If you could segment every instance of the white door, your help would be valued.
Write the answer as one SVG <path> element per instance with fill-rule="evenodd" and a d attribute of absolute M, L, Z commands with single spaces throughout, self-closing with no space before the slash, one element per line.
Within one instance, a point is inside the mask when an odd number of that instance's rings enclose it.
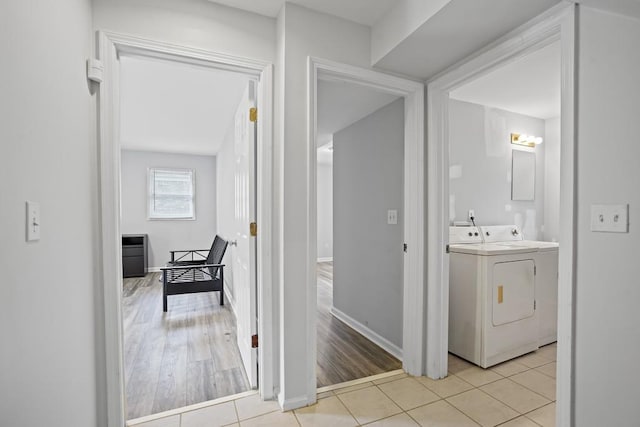
<path fill-rule="evenodd" d="M 255 168 L 256 122 L 250 119 L 250 110 L 256 108 L 256 82 L 250 81 L 236 112 L 235 117 L 235 144 L 234 148 L 235 156 L 235 197 L 234 210 L 237 247 L 232 262 L 237 324 L 237 342 L 248 379 L 252 388 L 257 388 L 257 348 L 252 347 L 252 337 L 257 334 L 257 299 L 256 276 L 256 237 L 251 235 L 250 228 L 252 223 L 256 222 Z"/>

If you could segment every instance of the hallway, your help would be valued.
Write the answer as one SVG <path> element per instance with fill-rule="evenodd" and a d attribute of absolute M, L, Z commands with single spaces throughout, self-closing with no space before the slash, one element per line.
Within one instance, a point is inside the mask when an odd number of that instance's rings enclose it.
<path fill-rule="evenodd" d="M 317 346 L 317 386 L 321 387 L 340 383 L 395 370 L 402 368 L 402 362 L 333 316 L 330 312 L 333 300 L 333 262 L 319 262 L 317 272 L 318 281 Z"/>

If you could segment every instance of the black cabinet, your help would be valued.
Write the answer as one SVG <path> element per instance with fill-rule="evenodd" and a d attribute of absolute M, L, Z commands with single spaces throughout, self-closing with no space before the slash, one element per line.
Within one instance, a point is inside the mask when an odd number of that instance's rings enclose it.
<path fill-rule="evenodd" d="M 147 234 L 141 234 L 137 235 L 131 234 L 122 235 L 122 254 L 123 276 L 124 278 L 133 277 L 143 277 L 147 271 L 148 267 Z"/>

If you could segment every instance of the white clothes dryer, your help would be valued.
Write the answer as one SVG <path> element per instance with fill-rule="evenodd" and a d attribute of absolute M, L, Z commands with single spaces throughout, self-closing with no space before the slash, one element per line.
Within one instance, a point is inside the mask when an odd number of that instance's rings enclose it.
<path fill-rule="evenodd" d="M 558 299 L 558 261 L 559 243 L 553 242 L 522 240 L 517 240 L 517 236 L 521 236 L 518 229 L 513 226 L 481 226 L 483 237 L 486 242 L 497 242 L 508 246 L 537 248 L 534 256 L 535 264 L 535 271 L 536 303 L 539 326 L 539 347 L 557 341 Z M 515 236 L 510 233 L 514 228 L 518 232 Z"/>
<path fill-rule="evenodd" d="M 450 227 L 449 330 L 449 351 L 481 367 L 486 368 L 538 349 L 538 318 L 536 308 L 535 272 L 536 268 L 534 256 L 538 252 L 538 248 L 483 241 L 483 231 L 476 227 Z M 519 229 L 510 225 L 508 231 L 513 242 L 522 239 Z M 506 230 L 500 230 L 501 236 Z"/>

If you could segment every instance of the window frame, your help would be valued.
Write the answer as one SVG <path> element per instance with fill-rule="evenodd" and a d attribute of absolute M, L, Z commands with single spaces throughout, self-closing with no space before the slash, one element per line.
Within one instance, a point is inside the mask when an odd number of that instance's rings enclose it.
<path fill-rule="evenodd" d="M 147 220 L 152 221 L 191 221 L 196 220 L 196 173 L 195 169 L 191 168 L 163 167 L 149 167 L 147 170 L 147 192 L 146 196 L 147 214 Z M 191 204 L 192 212 L 191 216 L 182 216 L 172 217 L 154 216 L 155 213 L 152 207 L 155 199 L 155 172 L 184 173 L 189 173 L 191 178 Z"/>

